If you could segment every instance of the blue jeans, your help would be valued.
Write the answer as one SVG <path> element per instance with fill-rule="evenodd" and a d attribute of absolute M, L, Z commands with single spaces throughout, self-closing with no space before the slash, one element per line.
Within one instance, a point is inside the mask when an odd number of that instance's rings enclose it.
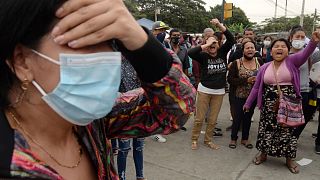
<path fill-rule="evenodd" d="M 132 139 L 118 139 L 119 150 L 117 158 L 118 172 L 120 179 L 120 180 L 124 180 L 126 179 L 125 175 L 126 169 L 126 162 L 128 153 L 131 148 L 130 144 L 131 140 Z M 135 166 L 136 174 L 136 178 L 144 178 L 143 175 L 143 152 L 144 142 L 144 138 L 133 138 L 132 147 L 133 145 L 133 155 Z"/>
<path fill-rule="evenodd" d="M 118 150 L 117 139 L 111 139 L 112 151 L 113 153 L 117 152 L 115 151 Z"/>

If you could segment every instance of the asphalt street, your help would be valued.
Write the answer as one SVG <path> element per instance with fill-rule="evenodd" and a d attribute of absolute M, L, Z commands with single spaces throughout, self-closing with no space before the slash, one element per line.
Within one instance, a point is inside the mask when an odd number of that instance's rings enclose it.
<path fill-rule="evenodd" d="M 153 141 L 150 137 L 146 138 L 144 153 L 144 169 L 145 177 L 149 180 L 301 180 L 320 180 L 320 155 L 315 154 L 314 149 L 314 138 L 310 135 L 316 131 L 318 123 L 318 112 L 313 120 L 309 123 L 299 139 L 296 162 L 304 158 L 312 160 L 312 163 L 300 167 L 300 174 L 292 174 L 285 165 L 285 158 L 277 158 L 269 157 L 266 162 L 258 166 L 253 164 L 252 160 L 258 152 L 255 148 L 248 149 L 241 145 L 239 141 L 236 149 L 230 149 L 228 145 L 230 141 L 230 131 L 226 131 L 226 127 L 231 125 L 229 109 L 228 97 L 226 94 L 221 111 L 218 118 L 218 127 L 222 128 L 223 136 L 214 138 L 214 142 L 222 147 L 218 150 L 212 150 L 203 145 L 203 134 L 199 137 L 199 150 L 191 150 L 191 132 L 193 120 L 193 115 L 186 125 L 187 131 L 181 131 L 164 137 L 168 138 L 166 143 L 160 143 Z M 260 112 L 256 109 L 250 133 L 250 141 L 255 145 Z M 135 173 L 134 164 L 132 156 L 132 152 L 129 152 L 127 167 L 127 180 L 135 180 Z"/>

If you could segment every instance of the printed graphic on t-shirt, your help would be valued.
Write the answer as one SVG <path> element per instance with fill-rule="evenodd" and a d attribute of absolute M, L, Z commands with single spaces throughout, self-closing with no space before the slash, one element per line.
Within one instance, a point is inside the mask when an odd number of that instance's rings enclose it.
<path fill-rule="evenodd" d="M 215 74 L 222 73 L 226 72 L 226 66 L 223 59 L 219 58 L 217 59 L 208 59 L 208 74 Z"/>

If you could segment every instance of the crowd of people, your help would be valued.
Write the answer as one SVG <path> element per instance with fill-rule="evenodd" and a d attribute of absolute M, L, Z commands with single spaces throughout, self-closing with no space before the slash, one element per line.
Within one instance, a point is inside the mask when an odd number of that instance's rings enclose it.
<path fill-rule="evenodd" d="M 132 148 L 137 180 L 145 180 L 143 169 L 143 158 L 144 138 L 150 136 L 157 142 L 166 143 L 165 135 L 181 130 L 188 131 L 184 126 L 191 114 L 195 114 L 191 131 L 191 150 L 197 150 L 200 145 L 199 141 L 202 127 L 205 123 L 204 145 L 212 150 L 219 150 L 219 145 L 213 142 L 213 136 L 221 136 L 221 128 L 215 127 L 225 94 L 229 93 L 230 113 L 232 121 L 229 148 L 236 149 L 238 144 L 238 132 L 242 129 L 240 144 L 249 149 L 254 147 L 249 137 L 255 107 L 259 107 L 260 115 L 257 139 L 255 146 L 260 153 L 252 159 L 255 166 L 265 162 L 269 156 L 286 158 L 286 164 L 291 173 L 299 173 L 299 168 L 294 160 L 300 135 L 320 105 L 320 79 L 309 76 L 312 69 L 314 74 L 319 74 L 320 70 L 313 70 L 315 64 L 320 63 L 320 26 L 308 39 L 302 26 L 295 26 L 290 30 L 288 39 L 275 39 L 269 36 L 262 37 L 260 45 L 253 29 L 249 28 L 236 35 L 215 18 L 210 21 L 217 31 L 209 27 L 204 30 L 202 36 L 191 36 L 160 21 L 155 22 L 151 31 L 137 23 L 125 6 L 122 0 L 115 0 L 112 4 L 107 0 L 52 0 L 48 1 L 26 0 L 13 0 L 0 3 L 0 81 L 2 85 L 0 89 L 0 178 L 71 179 L 126 179 L 126 163 L 129 150 Z M 275 109 L 279 95 L 301 98 L 305 124 L 295 127 L 284 126 L 278 123 Z M 320 123 L 316 134 L 315 152 L 320 155 Z M 116 155 L 117 169 L 113 160 Z"/>
<path fill-rule="evenodd" d="M 261 110 L 259 124 L 257 140 L 255 146 L 261 153 L 252 160 L 257 166 L 267 160 L 267 156 L 285 157 L 288 169 L 293 173 L 299 173 L 299 169 L 294 160 L 296 156 L 298 138 L 309 121 L 313 118 L 318 106 L 317 101 L 319 96 L 320 86 L 318 81 L 310 79 L 310 72 L 312 65 L 320 61 L 319 28 L 312 34 L 311 39 L 307 37 L 304 28 L 298 25 L 291 28 L 287 39 L 262 36 L 259 44 L 253 28 L 246 28 L 243 33 L 239 33 L 236 37 L 216 19 L 212 19 L 211 24 L 219 29 L 216 33 L 212 28 L 205 28 L 202 36 L 195 37 L 191 36 L 187 39 L 175 28 L 170 31 L 168 40 L 164 35 L 169 26 L 162 22 L 164 28 L 158 28 L 162 33 L 160 37 L 157 33 L 155 35 L 161 43 L 179 47 L 179 51 L 175 51 L 171 46 L 164 46 L 177 53 L 185 71 L 191 82 L 197 90 L 196 106 L 191 137 L 191 150 L 197 150 L 199 146 L 198 141 L 202 127 L 205 121 L 204 145 L 214 150 L 220 149 L 218 145 L 213 142 L 213 137 L 216 130 L 217 119 L 224 96 L 228 90 L 232 125 L 228 128 L 231 132 L 231 140 L 228 146 L 233 149 L 237 148 L 238 133 L 241 127 L 242 133 L 240 144 L 249 149 L 255 147 L 249 139 L 249 135 L 254 112 L 256 106 Z M 284 94 L 302 99 L 302 106 L 305 123 L 297 127 L 284 127 L 277 122 L 277 113 L 273 109 L 280 92 Z M 320 155 L 319 136 L 315 143 L 315 152 Z M 188 51 L 189 61 L 185 55 L 184 51 Z M 281 88 L 279 92 L 277 88 L 278 84 Z"/>

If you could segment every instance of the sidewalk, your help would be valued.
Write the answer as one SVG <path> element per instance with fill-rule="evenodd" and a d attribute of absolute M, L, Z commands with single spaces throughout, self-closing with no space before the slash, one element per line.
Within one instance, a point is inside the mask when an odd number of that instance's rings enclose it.
<path fill-rule="evenodd" d="M 155 142 L 150 138 L 146 138 L 144 153 L 144 167 L 145 177 L 149 180 L 263 180 L 301 180 L 320 180 L 320 155 L 314 154 L 314 139 L 310 135 L 317 130 L 318 121 L 314 120 L 309 123 L 301 136 L 298 144 L 297 161 L 305 158 L 313 160 L 311 164 L 304 166 L 300 166 L 300 173 L 296 175 L 290 173 L 285 164 L 285 158 L 277 158 L 269 157 L 266 162 L 258 166 L 253 164 L 252 160 L 258 152 L 254 147 L 251 151 L 238 143 L 237 149 L 230 149 L 228 146 L 230 139 L 230 131 L 224 131 L 231 124 L 229 112 L 228 96 L 225 96 L 224 101 L 218 120 L 218 127 L 222 128 L 223 136 L 214 139 L 215 143 L 222 147 L 218 150 L 211 150 L 203 145 L 203 135 L 200 136 L 199 143 L 199 149 L 195 151 L 191 150 L 191 133 L 193 118 L 192 116 L 186 125 L 187 131 L 180 131 L 174 134 L 166 136 L 168 142 L 164 143 Z M 132 152 L 129 152 L 127 167 L 127 180 L 135 180 L 135 174 L 134 163 L 132 157 Z M 255 145 L 259 116 L 259 111 L 255 110 L 254 121 L 251 128 L 250 137 L 252 144 Z M 318 119 L 318 114 L 316 114 L 315 119 Z"/>

